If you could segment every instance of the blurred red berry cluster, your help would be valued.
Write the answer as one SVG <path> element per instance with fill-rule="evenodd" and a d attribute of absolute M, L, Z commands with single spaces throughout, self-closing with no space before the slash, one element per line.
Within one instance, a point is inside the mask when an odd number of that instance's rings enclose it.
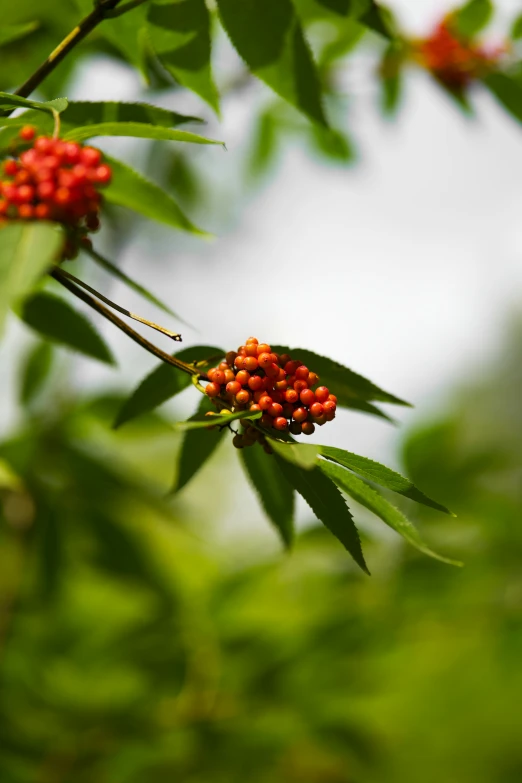
<path fill-rule="evenodd" d="M 309 435 L 313 434 L 316 424 L 320 426 L 335 418 L 337 398 L 324 386 L 318 386 L 319 377 L 300 362 L 291 358 L 288 354 L 273 353 L 269 344 L 261 343 L 254 337 L 250 337 L 238 350 L 227 353 L 225 361 L 208 371 L 209 382 L 206 387 L 206 394 L 213 399 L 219 399 L 233 412 L 242 410 L 261 411 L 262 416 L 259 422 L 263 428 Z M 235 446 L 250 445 L 246 442 L 238 443 L 234 438 Z"/>
<path fill-rule="evenodd" d="M 454 18 L 450 15 L 439 23 L 428 38 L 415 42 L 414 47 L 416 56 L 420 64 L 435 75 L 442 82 L 452 89 L 463 89 L 472 81 L 487 72 L 497 61 L 504 50 L 500 48 L 488 48 L 470 40 L 465 40 L 457 34 Z"/>
<path fill-rule="evenodd" d="M 27 220 L 48 220 L 60 222 L 68 228 L 83 234 L 89 231 L 96 231 L 99 227 L 99 212 L 101 200 L 99 189 L 111 181 L 111 168 L 102 162 L 102 153 L 97 149 L 74 142 L 42 136 L 35 139 L 35 129 L 31 126 L 24 126 L 19 135 L 22 141 L 34 143 L 17 157 L 8 158 L 3 164 L 3 177 L 0 181 L 0 217 Z"/>

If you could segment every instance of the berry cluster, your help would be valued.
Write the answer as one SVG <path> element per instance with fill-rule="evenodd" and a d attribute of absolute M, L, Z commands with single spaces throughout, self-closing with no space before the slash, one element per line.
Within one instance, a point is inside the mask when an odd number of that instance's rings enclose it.
<path fill-rule="evenodd" d="M 473 80 L 485 73 L 498 59 L 502 53 L 502 49 L 487 49 L 483 46 L 469 41 L 462 40 L 455 31 L 453 19 L 450 15 L 439 23 L 429 38 L 418 42 L 416 48 L 417 56 L 421 64 L 451 89 L 463 89 Z"/>
<path fill-rule="evenodd" d="M 209 397 L 233 412 L 242 410 L 261 411 L 262 416 L 258 423 L 265 429 L 274 429 L 281 432 L 288 431 L 296 435 L 301 434 L 312 435 L 316 426 L 335 419 L 337 398 L 324 386 L 317 386 L 319 377 L 300 362 L 285 354 L 279 355 L 273 352 L 270 346 L 251 337 L 238 350 L 227 353 L 226 358 L 219 366 L 208 371 L 209 382 L 205 390 Z M 245 422 L 246 432 L 234 438 L 234 445 L 239 447 L 250 445 L 259 439 L 257 430 Z"/>
<path fill-rule="evenodd" d="M 111 178 L 111 168 L 102 162 L 102 153 L 95 148 L 44 136 L 34 139 L 36 130 L 31 126 L 24 126 L 19 135 L 22 142 L 35 142 L 17 157 L 8 159 L 3 164 L 4 177 L 0 181 L 0 219 L 4 217 L 26 220 L 50 220 L 62 223 L 71 231 L 80 235 L 99 229 L 99 212 L 101 200 L 99 188 L 109 183 Z"/>

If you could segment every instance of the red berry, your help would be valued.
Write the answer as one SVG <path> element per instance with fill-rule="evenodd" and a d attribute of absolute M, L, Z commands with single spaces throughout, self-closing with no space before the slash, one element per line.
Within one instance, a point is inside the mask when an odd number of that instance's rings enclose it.
<path fill-rule="evenodd" d="M 6 214 L 9 207 L 9 203 L 5 200 L 4 199 L 0 199 L 0 215 L 4 215 Z"/>
<path fill-rule="evenodd" d="M 235 373 L 229 368 L 228 368 L 224 370 L 225 378 L 226 383 L 228 383 L 235 380 Z"/>
<path fill-rule="evenodd" d="M 224 384 L 225 382 L 225 376 L 223 371 L 216 368 L 213 374 L 212 380 L 215 384 L 220 385 Z"/>
<path fill-rule="evenodd" d="M 328 399 L 330 401 L 337 403 L 337 397 L 333 394 L 329 394 Z"/>
<path fill-rule="evenodd" d="M 287 389 L 288 384 L 287 384 L 286 380 L 278 380 L 275 384 L 275 388 L 279 391 L 284 393 Z"/>
<path fill-rule="evenodd" d="M 295 375 L 297 369 L 300 365 L 300 361 L 288 361 L 284 367 L 284 370 L 287 375 Z"/>
<path fill-rule="evenodd" d="M 307 406 L 312 405 L 315 401 L 315 395 L 313 391 L 309 389 L 305 389 L 300 392 L 300 399 L 303 404 Z"/>
<path fill-rule="evenodd" d="M 301 434 L 302 430 L 301 429 L 301 424 L 297 421 L 292 421 L 289 428 L 291 433 L 296 435 Z"/>
<path fill-rule="evenodd" d="M 227 363 L 230 367 L 234 366 L 234 362 L 236 358 L 237 354 L 235 351 L 229 351 L 228 353 L 227 351 L 225 358 Z"/>
<path fill-rule="evenodd" d="M 262 416 L 260 420 L 260 424 L 264 427 L 268 428 L 272 427 L 273 423 L 273 419 L 266 411 Z"/>
<path fill-rule="evenodd" d="M 326 400 L 326 402 L 324 402 L 323 407 L 325 412 L 334 412 L 335 414 L 336 408 L 337 406 L 335 402 L 331 400 Z"/>
<path fill-rule="evenodd" d="M 314 402 L 310 407 L 310 412 L 314 418 L 316 418 L 322 416 L 324 411 L 323 405 L 319 402 Z"/>
<path fill-rule="evenodd" d="M 54 197 L 54 201 L 58 204 L 64 206 L 70 204 L 71 200 L 71 192 L 69 188 L 63 187 L 59 187 L 55 192 Z"/>
<path fill-rule="evenodd" d="M 254 404 L 251 404 L 249 410 L 253 412 L 256 411 L 261 411 L 260 405 L 256 403 L 252 403 Z"/>
<path fill-rule="evenodd" d="M 255 376 L 250 377 L 248 381 L 248 385 L 251 390 L 255 392 L 261 390 L 263 386 L 263 379 L 259 376 L 253 375 Z"/>
<path fill-rule="evenodd" d="M 254 399 L 256 403 L 260 401 L 260 399 L 264 396 L 266 396 L 266 392 L 263 388 L 259 390 L 254 392 Z"/>
<path fill-rule="evenodd" d="M 236 380 L 243 386 L 247 385 L 250 378 L 250 374 L 249 373 L 246 369 L 241 369 L 236 375 Z"/>
<path fill-rule="evenodd" d="M 288 427 L 288 423 L 286 418 L 282 417 L 276 417 L 274 420 L 273 425 L 277 430 L 282 431 L 286 430 Z"/>
<path fill-rule="evenodd" d="M 331 421 L 335 418 L 336 414 L 335 411 L 331 410 L 325 410 L 324 415 L 326 419 L 326 421 Z"/>
<path fill-rule="evenodd" d="M 274 402 L 281 403 L 283 400 L 283 396 L 280 392 L 276 390 L 271 390 L 270 395 L 272 398 Z"/>
<path fill-rule="evenodd" d="M 293 384 L 294 389 L 300 394 L 302 391 L 308 388 L 307 383 L 306 381 L 302 380 L 296 380 Z"/>
<path fill-rule="evenodd" d="M 208 383 L 205 389 L 206 394 L 210 397 L 217 397 L 220 393 L 221 389 L 219 385 L 213 382 L 209 382 L 211 383 Z"/>
<path fill-rule="evenodd" d="M 296 368 L 295 375 L 297 380 L 302 380 L 306 381 L 307 380 L 309 375 L 309 371 L 308 368 L 303 365 L 300 365 L 300 366 Z"/>
<path fill-rule="evenodd" d="M 294 403 L 298 401 L 299 397 L 298 392 L 293 389 L 288 389 L 284 394 L 285 400 L 290 403 Z"/>
<path fill-rule="evenodd" d="M 316 373 L 312 372 L 310 372 L 307 380 L 310 387 L 314 385 L 319 381 L 319 377 Z"/>
<path fill-rule="evenodd" d="M 34 139 L 35 133 L 35 127 L 28 125 L 22 127 L 19 133 L 20 138 L 25 141 L 30 141 Z"/>
<path fill-rule="evenodd" d="M 278 377 L 279 375 L 279 369 L 277 365 L 278 364 L 272 363 L 269 365 L 264 367 L 265 372 L 267 377 L 274 379 Z"/>
<path fill-rule="evenodd" d="M 71 164 L 75 164 L 79 162 L 80 158 L 81 150 L 80 146 L 74 142 L 67 142 L 64 147 L 64 157 L 67 162 Z"/>
<path fill-rule="evenodd" d="M 251 399 L 251 394 L 247 390 L 243 389 L 236 394 L 236 402 L 241 405 L 247 404 Z"/>
<path fill-rule="evenodd" d="M 88 167 L 96 167 L 101 161 L 102 156 L 100 151 L 97 149 L 88 146 L 81 148 L 80 159 L 83 164 Z"/>
<path fill-rule="evenodd" d="M 292 418 L 294 410 L 294 406 L 291 404 L 287 402 L 283 403 L 283 415 L 288 418 Z"/>
<path fill-rule="evenodd" d="M 35 190 L 33 186 L 29 185 L 20 185 L 17 190 L 17 203 L 28 203 L 34 199 L 35 194 Z"/>
<path fill-rule="evenodd" d="M 43 136 L 39 136 L 36 140 L 34 144 L 34 149 L 43 154 L 47 154 L 51 152 L 52 149 L 54 149 L 54 143 L 53 139 Z"/>
<path fill-rule="evenodd" d="M 258 401 L 261 410 L 266 411 L 268 410 L 273 403 L 273 402 L 272 398 L 268 395 L 265 394 L 263 397 L 262 395 Z"/>
<path fill-rule="evenodd" d="M 25 184 L 29 184 L 33 182 L 33 178 L 30 172 L 25 169 L 21 169 L 16 175 L 14 180 L 15 184 L 20 185 Z"/>
<path fill-rule="evenodd" d="M 327 417 L 324 413 L 319 416 L 315 417 L 314 416 L 314 421 L 317 425 L 322 426 L 327 421 Z"/>
<path fill-rule="evenodd" d="M 271 348 L 268 344 L 264 344 L 262 343 L 263 344 L 258 344 L 257 349 L 257 354 L 258 358 L 260 357 L 262 353 L 271 353 Z"/>
<path fill-rule="evenodd" d="M 272 366 L 273 363 L 271 354 L 268 352 L 263 352 L 258 354 L 258 359 L 259 367 L 266 370 L 267 368 Z"/>
<path fill-rule="evenodd" d="M 305 422 L 308 416 L 308 412 L 305 408 L 301 407 L 294 409 L 293 416 L 293 418 L 298 422 Z"/>
<path fill-rule="evenodd" d="M 278 362 L 283 369 L 287 363 L 291 360 L 291 357 L 287 354 L 281 354 L 279 357 Z"/>
<path fill-rule="evenodd" d="M 41 169 L 47 169 L 54 170 L 60 167 L 60 159 L 55 155 L 51 154 L 44 157 L 41 162 Z M 25 155 L 28 155 L 33 150 L 29 150 Z"/>
<path fill-rule="evenodd" d="M 315 396 L 318 401 L 322 403 L 326 401 L 328 399 L 329 395 L 329 389 L 325 386 L 321 386 L 317 388 L 315 392 Z"/>
<path fill-rule="evenodd" d="M 3 165 L 4 171 L 7 176 L 14 176 L 19 171 L 19 167 L 15 160 L 6 160 Z"/>
<path fill-rule="evenodd" d="M 38 203 L 35 208 L 35 215 L 38 219 L 45 220 L 51 218 L 51 208 L 48 204 L 44 203 Z"/>
<path fill-rule="evenodd" d="M 245 350 L 246 356 L 253 357 L 257 358 L 257 343 L 249 342 L 247 341 L 246 345 L 245 346 Z"/>
<path fill-rule="evenodd" d="M 239 354 L 237 354 L 234 360 L 234 366 L 239 370 L 243 369 L 243 366 L 244 358 L 246 358 Z"/>
<path fill-rule="evenodd" d="M 107 184 L 111 181 L 112 175 L 112 170 L 108 165 L 104 164 L 97 167 L 95 171 L 95 181 L 100 184 Z"/>
<path fill-rule="evenodd" d="M 246 345 L 252 344 L 256 344 L 256 346 L 259 342 L 257 338 L 255 337 L 249 337 L 246 342 Z"/>
<path fill-rule="evenodd" d="M 27 203 L 22 203 L 18 208 L 18 214 L 21 219 L 32 219 L 35 214 L 35 210 L 32 205 Z"/>
<path fill-rule="evenodd" d="M 301 424 L 301 430 L 303 434 L 307 435 L 311 435 L 315 431 L 315 427 L 313 423 L 308 421 L 306 421 Z"/>
<path fill-rule="evenodd" d="M 255 372 L 258 368 L 258 361 L 257 357 L 251 355 L 247 355 L 244 360 L 244 368 L 250 372 Z"/>
<path fill-rule="evenodd" d="M 234 380 L 232 381 L 227 383 L 226 386 L 226 392 L 229 394 L 233 395 L 237 395 L 241 390 L 241 385 L 238 381 Z"/>

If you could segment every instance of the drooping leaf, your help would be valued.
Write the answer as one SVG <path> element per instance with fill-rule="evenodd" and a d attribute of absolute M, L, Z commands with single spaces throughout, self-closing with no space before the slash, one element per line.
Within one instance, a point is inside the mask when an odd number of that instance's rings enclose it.
<path fill-rule="evenodd" d="M 511 27 L 510 36 L 512 40 L 518 40 L 522 38 L 522 14 L 519 14 L 514 20 Z"/>
<path fill-rule="evenodd" d="M 114 425 L 116 428 L 133 419 L 143 414 L 151 411 L 189 386 L 191 381 L 189 375 L 165 363 L 161 363 L 148 375 L 144 379 L 125 402 L 119 412 Z M 183 350 L 173 355 L 186 363 L 203 362 L 202 368 L 206 367 L 204 360 L 208 358 L 213 362 L 224 356 L 224 350 L 211 346 L 194 346 Z"/>
<path fill-rule="evenodd" d="M 264 81 L 278 94 L 314 121 L 323 125 L 327 124 L 322 104 L 320 82 L 310 50 L 291 0 L 218 0 L 217 4 L 222 22 L 234 46 L 252 73 Z"/>
<path fill-rule="evenodd" d="M 82 142 L 88 139 L 99 136 L 115 136 L 141 138 L 208 145 L 220 145 L 225 146 L 223 142 L 214 140 L 192 133 L 144 123 L 122 122 L 108 122 L 95 124 L 74 128 L 63 135 L 64 140 L 71 140 Z"/>
<path fill-rule="evenodd" d="M 98 567 L 108 571 L 112 576 L 116 575 L 135 581 L 141 582 L 155 589 L 161 586 L 159 575 L 148 558 L 141 539 L 132 528 L 101 510 L 90 510 L 87 522 L 89 531 L 95 540 L 94 562 Z"/>
<path fill-rule="evenodd" d="M 321 446 L 320 451 L 321 455 L 353 471 L 364 478 L 426 506 L 430 507 L 447 514 L 453 514 L 446 507 L 431 499 L 418 489 L 411 481 L 400 474 L 381 464 L 368 458 L 335 447 Z"/>
<path fill-rule="evenodd" d="M 155 0 L 149 3 L 147 21 L 148 35 L 153 48 L 160 61 L 179 83 L 201 96 L 215 111 L 219 112 L 219 95 L 213 80 L 211 68 L 211 50 L 210 17 L 205 0 Z"/>
<path fill-rule="evenodd" d="M 423 541 L 413 524 L 405 517 L 403 513 L 362 480 L 339 465 L 321 460 L 319 467 L 336 485 L 362 505 L 374 513 L 388 525 L 402 536 L 411 544 L 422 552 L 434 558 L 453 565 L 463 565 L 458 562 L 441 556 L 432 551 Z"/>
<path fill-rule="evenodd" d="M 365 12 L 358 17 L 359 22 L 385 38 L 392 39 L 396 36 L 397 27 L 393 15 L 389 9 L 371 0 L 369 7 Z"/>
<path fill-rule="evenodd" d="M 505 73 L 497 72 L 493 72 L 484 76 L 482 80 L 485 85 L 501 105 L 518 121 L 522 123 L 522 84 L 514 78 Z"/>
<path fill-rule="evenodd" d="M 0 28 L 0 47 L 13 42 L 22 38 L 36 30 L 40 26 L 37 21 L 24 23 L 3 25 Z"/>
<path fill-rule="evenodd" d="M 345 164 L 353 162 L 355 157 L 355 150 L 349 136 L 344 132 L 316 125 L 312 125 L 310 134 L 313 146 L 321 155 L 337 163 Z"/>
<path fill-rule="evenodd" d="M 471 39 L 488 24 L 492 16 L 494 10 L 493 3 L 489 0 L 470 0 L 464 5 L 455 11 L 452 16 L 452 23 L 455 27 L 457 33 L 464 38 Z"/>
<path fill-rule="evenodd" d="M 217 428 L 212 430 L 194 429 L 187 431 L 184 436 L 178 464 L 178 471 L 174 491 L 178 492 L 191 480 L 213 453 L 221 441 L 226 430 Z M 201 399 L 195 417 L 202 417 L 209 411 L 215 411 L 210 399 L 205 396 Z"/>
<path fill-rule="evenodd" d="M 282 458 L 277 454 L 273 454 L 274 458 L 277 462 L 281 472 L 286 479 L 306 501 L 316 516 L 339 540 L 362 569 L 369 574 L 362 551 L 359 536 L 351 514 L 342 496 L 334 483 L 316 466 L 313 470 L 306 470 Z"/>
<path fill-rule="evenodd" d="M 53 110 L 59 113 L 63 112 L 68 106 L 68 102 L 67 98 L 59 98 L 46 102 L 41 102 L 32 100 L 8 93 L 0 92 L 0 109 L 30 108 L 52 114 Z"/>
<path fill-rule="evenodd" d="M 102 338 L 87 318 L 75 310 L 64 300 L 48 293 L 40 292 L 25 300 L 22 305 L 20 314 L 22 319 L 25 323 L 44 337 L 104 363 L 115 364 L 112 354 Z"/>
<path fill-rule="evenodd" d="M 62 232 L 50 223 L 36 222 L 25 223 L 15 222 L 0 229 L 0 336 L 7 310 L 29 292 L 37 281 L 53 263 L 57 256 L 59 248 L 63 241 Z"/>
<path fill-rule="evenodd" d="M 205 232 L 197 228 L 184 214 L 175 200 L 158 186 L 122 162 L 108 156 L 104 156 L 112 170 L 112 179 L 110 184 L 104 191 L 105 198 L 111 202 L 131 209 L 148 218 L 181 230 L 202 236 L 208 236 Z"/>
<path fill-rule="evenodd" d="M 294 489 L 279 469 L 276 461 L 272 455 L 266 454 L 260 444 L 254 444 L 254 446 L 245 448 L 240 451 L 240 459 L 247 475 L 258 496 L 264 510 L 278 531 L 286 547 L 290 547 L 294 537 Z"/>
<path fill-rule="evenodd" d="M 26 358 L 22 371 L 20 389 L 20 401 L 25 405 L 29 405 L 40 392 L 49 374 L 52 365 L 53 353 L 52 345 L 48 342 L 38 342 L 32 349 Z"/>
<path fill-rule="evenodd" d="M 301 361 L 312 371 L 317 373 L 320 377 L 320 383 L 327 386 L 333 394 L 337 395 L 338 405 L 351 408 L 350 401 L 354 398 L 366 401 L 377 401 L 406 406 L 411 406 L 407 402 L 383 390 L 367 379 L 359 375 L 335 361 L 326 357 L 321 356 L 309 350 L 298 348 L 289 348 L 285 346 L 272 346 L 273 350 L 279 353 L 288 353 L 295 359 Z"/>
<path fill-rule="evenodd" d="M 198 414 L 187 421 L 178 422 L 174 425 L 175 429 L 182 431 L 187 431 L 197 429 L 203 429 L 215 426 L 219 427 L 236 420 L 255 420 L 261 418 L 263 412 L 246 410 L 228 414 L 216 414 L 211 416 L 207 416 Z"/>
<path fill-rule="evenodd" d="M 271 448 L 284 459 L 306 470 L 311 470 L 315 467 L 321 447 L 312 444 L 298 443 L 292 440 L 285 441 L 272 437 L 268 437 Z"/>
<path fill-rule="evenodd" d="M 379 69 L 379 73 L 381 88 L 381 104 L 384 114 L 391 116 L 395 114 L 400 103 L 403 85 L 402 70 L 406 55 L 404 45 L 399 41 L 391 41 L 384 53 Z"/>

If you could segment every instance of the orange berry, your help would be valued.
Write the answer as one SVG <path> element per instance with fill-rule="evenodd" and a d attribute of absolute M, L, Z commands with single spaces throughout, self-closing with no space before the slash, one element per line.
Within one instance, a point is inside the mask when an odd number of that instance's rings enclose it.
<path fill-rule="evenodd" d="M 22 127 L 19 133 L 20 138 L 25 141 L 30 141 L 34 139 L 35 133 L 35 129 L 32 125 L 27 125 Z"/>
<path fill-rule="evenodd" d="M 279 416 L 274 419 L 273 425 L 277 430 L 282 431 L 287 430 L 288 428 L 288 422 L 286 418 Z"/>
<path fill-rule="evenodd" d="M 303 407 L 299 407 L 294 410 L 293 415 L 294 420 L 298 422 L 305 422 L 308 417 L 308 411 Z"/>
<path fill-rule="evenodd" d="M 315 427 L 313 423 L 308 421 L 306 421 L 301 424 L 301 430 L 303 434 L 307 435 L 311 435 L 315 431 Z"/>
<path fill-rule="evenodd" d="M 318 401 L 322 403 L 329 399 L 329 389 L 325 386 L 321 386 L 317 388 L 315 392 L 315 396 L 317 400 Z"/>
<path fill-rule="evenodd" d="M 211 383 L 208 383 L 205 389 L 206 394 L 210 397 L 217 397 L 220 393 L 221 390 L 219 385 L 213 382 L 209 382 Z"/>
<path fill-rule="evenodd" d="M 315 395 L 313 391 L 309 389 L 305 389 L 300 392 L 300 401 L 306 406 L 312 405 L 315 401 Z"/>

